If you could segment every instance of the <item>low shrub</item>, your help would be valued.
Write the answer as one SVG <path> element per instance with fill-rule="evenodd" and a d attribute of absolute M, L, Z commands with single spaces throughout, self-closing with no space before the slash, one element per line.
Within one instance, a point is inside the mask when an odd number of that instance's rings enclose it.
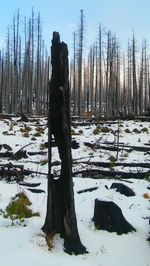
<path fill-rule="evenodd" d="M 24 132 L 22 135 L 23 137 L 28 138 L 29 138 L 29 133 L 28 132 Z"/>
<path fill-rule="evenodd" d="M 43 142 L 45 143 L 41 143 L 40 146 L 40 150 L 44 150 L 48 148 L 48 142 Z"/>
<path fill-rule="evenodd" d="M 20 132 L 24 133 L 25 132 L 30 133 L 28 132 L 32 131 L 32 127 L 31 129 L 29 126 L 25 126 L 22 128 L 21 126 L 20 131 Z"/>
<path fill-rule="evenodd" d="M 48 159 L 45 159 L 40 161 L 40 165 L 43 166 L 47 164 L 48 164 Z"/>
<path fill-rule="evenodd" d="M 123 156 L 126 158 L 129 156 L 128 152 L 125 152 Z"/>
<path fill-rule="evenodd" d="M 133 131 L 134 133 L 139 134 L 142 132 L 136 128 L 134 128 Z"/>
<path fill-rule="evenodd" d="M 39 216 L 39 213 L 33 213 L 31 209 L 28 208 L 31 204 L 30 200 L 28 198 L 25 194 L 26 193 L 23 192 L 16 194 L 11 200 L 7 207 L 6 208 L 4 212 L 4 218 L 10 218 L 12 222 L 12 225 L 14 225 L 14 220 L 21 220 L 27 218 L 29 218 L 35 216 Z"/>
<path fill-rule="evenodd" d="M 93 132 L 94 135 L 98 135 L 101 131 L 100 132 L 100 127 L 99 129 L 98 127 L 94 129 Z"/>
<path fill-rule="evenodd" d="M 107 127 L 103 127 L 99 130 L 103 133 L 107 133 L 111 131 L 112 130 Z"/>
<path fill-rule="evenodd" d="M 108 159 L 109 159 L 111 163 L 115 163 L 117 161 L 116 156 L 115 158 L 112 154 Z"/>
<path fill-rule="evenodd" d="M 37 132 L 32 135 L 35 137 L 41 137 L 41 133 L 39 132 Z"/>
<path fill-rule="evenodd" d="M 37 133 L 44 134 L 44 129 L 41 127 L 38 126 L 38 127 L 35 128 L 35 130 L 37 131 Z M 35 134 L 36 134 L 36 133 Z"/>
<path fill-rule="evenodd" d="M 144 127 L 141 129 L 141 132 L 145 133 L 143 132 L 148 133 L 149 132 L 148 128 Z"/>
<path fill-rule="evenodd" d="M 131 133 L 131 132 L 127 127 L 125 130 L 125 133 Z"/>

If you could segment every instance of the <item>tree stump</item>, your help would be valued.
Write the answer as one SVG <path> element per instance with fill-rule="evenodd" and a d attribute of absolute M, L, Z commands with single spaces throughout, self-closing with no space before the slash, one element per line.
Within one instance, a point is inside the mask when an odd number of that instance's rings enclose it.
<path fill-rule="evenodd" d="M 116 189 L 116 191 L 122 193 L 120 194 L 124 194 L 124 195 L 129 197 L 130 196 L 135 196 L 135 193 L 132 189 L 125 185 L 121 183 L 113 183 L 110 188 L 111 189 Z"/>
<path fill-rule="evenodd" d="M 21 116 L 21 117 L 20 121 L 23 122 L 29 122 L 29 119 L 26 114 L 22 113 Z"/>
<path fill-rule="evenodd" d="M 123 234 L 127 234 L 129 232 L 136 231 L 134 227 L 129 223 L 128 222 L 124 217 L 121 210 L 114 202 L 110 201 L 102 201 L 98 199 L 95 199 L 94 214 L 92 221 L 93 220 L 96 227 L 98 229 L 106 230 L 110 232 L 115 232 L 119 235 Z"/>

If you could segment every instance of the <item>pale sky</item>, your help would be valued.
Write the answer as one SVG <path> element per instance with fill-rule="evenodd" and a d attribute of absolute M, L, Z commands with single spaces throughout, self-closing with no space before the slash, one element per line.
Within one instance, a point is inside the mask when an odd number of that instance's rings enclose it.
<path fill-rule="evenodd" d="M 128 38 L 132 37 L 133 28 L 134 30 L 136 39 L 141 43 L 142 39 L 146 38 L 149 44 L 150 34 L 150 0 L 73 0 L 5 0 L 1 0 L 0 7 L 1 16 L 0 17 L 0 40 L 2 41 L 6 35 L 7 27 L 12 24 L 12 18 L 14 13 L 20 8 L 20 14 L 22 17 L 31 15 L 32 6 L 34 9 L 35 13 L 40 12 L 43 25 L 43 36 L 48 46 L 50 46 L 52 34 L 53 31 L 59 31 L 61 36 L 61 40 L 65 41 L 71 50 L 71 48 L 73 41 L 73 33 L 77 28 L 79 22 L 80 10 L 83 9 L 85 18 L 86 32 L 85 46 L 89 47 L 96 39 L 99 24 L 101 23 L 107 30 L 110 30 L 115 33 L 125 48 L 127 46 Z"/>

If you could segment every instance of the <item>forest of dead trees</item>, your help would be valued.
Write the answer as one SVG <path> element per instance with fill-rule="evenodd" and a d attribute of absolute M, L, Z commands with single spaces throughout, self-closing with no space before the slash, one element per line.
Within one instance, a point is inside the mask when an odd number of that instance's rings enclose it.
<path fill-rule="evenodd" d="M 85 38 L 84 13 L 81 9 L 79 24 L 77 31 L 73 33 L 73 58 L 70 58 L 70 78 L 71 108 L 72 114 L 80 117 L 78 118 L 95 116 L 97 120 L 102 118 L 129 117 L 133 117 L 139 115 L 150 115 L 150 58 L 147 41 L 143 39 L 142 48 L 138 47 L 134 34 L 132 40 L 128 40 L 127 50 L 123 52 L 116 36 L 110 31 L 105 29 L 99 24 L 97 39 L 93 45 L 88 49 L 88 53 L 84 53 L 87 48 L 85 42 Z M 13 17 L 12 25 L 7 30 L 7 35 L 5 45 L 0 52 L 0 113 L 9 113 L 19 115 L 23 113 L 29 115 L 42 115 L 47 114 L 49 99 L 49 82 L 51 75 L 51 66 L 49 53 L 42 37 L 42 26 L 40 14 L 35 14 L 32 8 L 31 18 L 21 19 L 19 10 Z"/>
<path fill-rule="evenodd" d="M 6 45 L 5 46 L 0 53 L 0 112 L 11 113 L 18 115 L 24 113 L 31 115 L 34 113 L 39 115 L 45 113 L 47 109 L 48 95 L 49 73 L 49 56 L 42 37 L 42 30 L 41 23 L 40 14 L 35 15 L 33 9 L 31 17 L 27 20 L 26 17 L 24 19 L 20 18 L 20 14 L 19 9 L 17 13 L 18 14 L 14 14 L 13 19 L 12 26 L 7 29 Z"/>

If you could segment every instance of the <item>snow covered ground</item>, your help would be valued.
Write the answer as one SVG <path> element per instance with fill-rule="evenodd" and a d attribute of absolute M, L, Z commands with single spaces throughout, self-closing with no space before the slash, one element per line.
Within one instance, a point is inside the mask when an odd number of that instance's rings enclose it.
<path fill-rule="evenodd" d="M 76 212 L 79 232 L 82 242 L 90 253 L 76 256 L 71 256 L 63 252 L 63 239 L 58 235 L 54 236 L 53 250 L 48 250 L 44 235 L 41 230 L 45 218 L 46 206 L 46 200 L 47 182 L 46 175 L 40 174 L 40 172 L 47 173 L 47 164 L 43 163 L 47 161 L 47 153 L 43 155 L 29 156 L 16 161 L 5 158 L 0 158 L 0 164 L 4 164 L 10 162 L 23 165 L 25 169 L 37 171 L 39 173 L 31 176 L 25 178 L 25 182 L 41 182 L 39 188 L 44 190 L 45 193 L 36 194 L 31 192 L 25 187 L 21 186 L 15 182 L 8 183 L 4 180 L 0 180 L 0 210 L 4 210 L 14 195 L 19 192 L 24 191 L 31 201 L 33 210 L 40 213 L 40 217 L 34 217 L 27 219 L 20 226 L 17 222 L 12 227 L 10 219 L 4 219 L 2 212 L 0 212 L 0 266 L 34 266 L 50 265 L 53 266 L 67 266 L 71 265 L 86 266 L 150 266 L 150 245 L 147 239 L 150 229 L 148 217 L 150 217 L 150 203 L 149 198 L 142 197 L 146 193 L 150 197 L 150 191 L 148 188 L 150 184 L 148 180 L 130 179 L 131 183 L 124 181 L 119 181 L 130 187 L 135 192 L 136 196 L 132 197 L 127 197 L 121 194 L 114 189 L 108 189 L 115 180 L 113 179 L 101 179 L 81 178 L 81 176 L 74 178 L 74 188 Z M 12 152 L 15 152 L 25 145 L 30 144 L 24 148 L 27 152 L 32 151 L 48 151 L 41 146 L 47 141 L 47 134 L 46 121 L 43 117 L 38 123 L 34 121 L 29 123 L 19 122 L 15 118 L 10 121 L 5 119 L 0 121 L 0 145 L 2 145 L 0 152 L 6 152 L 6 147 L 2 144 L 7 144 L 12 148 Z M 85 157 L 91 161 L 109 162 L 110 155 L 116 157 L 116 151 L 92 149 L 85 146 L 84 142 L 96 143 L 113 142 L 116 137 L 114 133 L 117 129 L 117 124 L 111 124 L 106 126 L 111 130 L 107 133 L 92 134 L 96 125 L 82 126 L 73 127 L 74 133 L 72 137 L 79 143 L 80 147 L 72 150 L 73 159 L 77 159 Z M 94 202 L 96 198 L 115 202 L 122 210 L 124 217 L 135 227 L 136 232 L 120 235 L 102 230 L 96 230 L 92 219 L 94 212 Z M 120 141 L 126 145 L 139 146 L 146 146 L 150 145 L 150 125 L 146 122 L 122 121 L 120 124 Z M 134 151 L 128 152 L 124 150 L 119 152 L 118 162 L 145 162 L 150 163 L 150 156 L 148 152 L 142 152 Z M 98 190 L 77 194 L 79 190 L 88 188 L 98 186 Z M 89 165 L 76 164 L 72 170 L 80 170 L 89 168 Z M 57 149 L 53 147 L 53 160 L 59 160 Z M 24 134 L 26 126 L 32 128 L 28 132 L 28 136 Z M 39 127 L 44 129 L 44 132 L 38 135 Z M 59 171 L 59 166 L 53 168 L 54 172 Z M 133 170 L 125 168 L 124 171 L 128 171 Z M 128 134 L 126 129 L 131 130 Z M 141 130 L 146 127 L 148 130 Z M 139 167 L 138 171 L 143 171 Z"/>

